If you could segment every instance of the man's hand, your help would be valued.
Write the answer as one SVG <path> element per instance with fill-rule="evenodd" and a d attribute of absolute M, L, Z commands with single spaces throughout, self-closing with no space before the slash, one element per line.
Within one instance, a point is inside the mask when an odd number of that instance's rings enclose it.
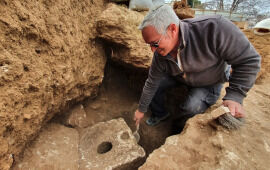
<path fill-rule="evenodd" d="M 245 116 L 245 112 L 242 105 L 240 103 L 230 100 L 224 100 L 223 103 L 224 106 L 229 108 L 230 112 L 232 115 L 233 116 L 239 118 L 241 118 Z"/>
<path fill-rule="evenodd" d="M 139 124 L 141 120 L 144 116 L 144 113 L 143 113 L 138 110 L 136 110 L 134 114 L 134 121 L 136 121 L 135 125 L 136 123 L 136 126 L 139 125 Z"/>

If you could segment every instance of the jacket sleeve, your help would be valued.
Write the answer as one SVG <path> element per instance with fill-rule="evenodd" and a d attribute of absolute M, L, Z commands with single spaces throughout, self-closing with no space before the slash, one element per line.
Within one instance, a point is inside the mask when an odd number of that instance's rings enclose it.
<path fill-rule="evenodd" d="M 216 48 L 218 56 L 224 59 L 228 64 L 232 65 L 232 72 L 229 81 L 229 85 L 226 89 L 226 94 L 222 100 L 232 100 L 238 102 L 242 104 L 244 96 L 246 98 L 246 94 L 255 82 L 257 73 L 260 69 L 260 64 L 261 58 L 247 38 L 242 31 L 235 26 L 232 22 L 222 17 L 218 21 L 218 25 L 216 41 Z"/>
<path fill-rule="evenodd" d="M 152 99 L 156 92 L 161 81 L 163 76 L 165 75 L 163 66 L 162 65 L 158 60 L 158 54 L 155 53 L 149 70 L 148 77 L 145 83 L 141 97 L 139 102 L 139 106 L 138 110 L 143 113 L 147 112 L 148 107 L 152 100 Z"/>

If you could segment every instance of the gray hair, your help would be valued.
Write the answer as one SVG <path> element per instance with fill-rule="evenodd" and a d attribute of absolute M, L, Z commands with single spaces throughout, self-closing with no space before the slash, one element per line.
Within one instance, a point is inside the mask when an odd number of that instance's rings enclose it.
<path fill-rule="evenodd" d="M 156 29 L 159 34 L 165 34 L 167 27 L 171 24 L 175 24 L 178 26 L 180 21 L 179 20 L 179 19 L 175 13 L 171 6 L 165 4 L 163 5 L 158 5 L 150 10 L 148 14 L 144 17 L 144 19 L 140 25 L 139 28 L 141 30 L 146 27 L 148 26 L 152 26 Z"/>

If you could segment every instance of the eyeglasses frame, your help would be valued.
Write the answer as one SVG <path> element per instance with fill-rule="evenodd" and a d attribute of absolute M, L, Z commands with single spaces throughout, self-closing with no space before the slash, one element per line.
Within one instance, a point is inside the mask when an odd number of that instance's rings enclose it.
<path fill-rule="evenodd" d="M 157 40 L 159 41 L 155 43 L 151 43 L 149 44 L 151 48 L 152 47 L 159 48 L 159 44 L 162 38 L 165 34 L 167 31 L 168 27 L 167 27 L 164 32 L 164 34 L 162 34 L 159 40 Z"/>

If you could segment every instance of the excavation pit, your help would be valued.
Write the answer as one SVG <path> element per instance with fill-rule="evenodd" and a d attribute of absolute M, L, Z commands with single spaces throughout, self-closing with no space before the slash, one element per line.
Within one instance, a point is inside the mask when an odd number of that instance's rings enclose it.
<path fill-rule="evenodd" d="M 130 129 L 122 117 L 118 119 L 114 119 L 106 122 L 101 122 L 85 129 L 81 132 L 80 139 L 79 151 L 80 157 L 80 169 L 125 169 L 128 167 L 138 167 L 141 163 L 145 155 L 145 152 L 143 148 L 137 144 L 135 139 Z"/>

